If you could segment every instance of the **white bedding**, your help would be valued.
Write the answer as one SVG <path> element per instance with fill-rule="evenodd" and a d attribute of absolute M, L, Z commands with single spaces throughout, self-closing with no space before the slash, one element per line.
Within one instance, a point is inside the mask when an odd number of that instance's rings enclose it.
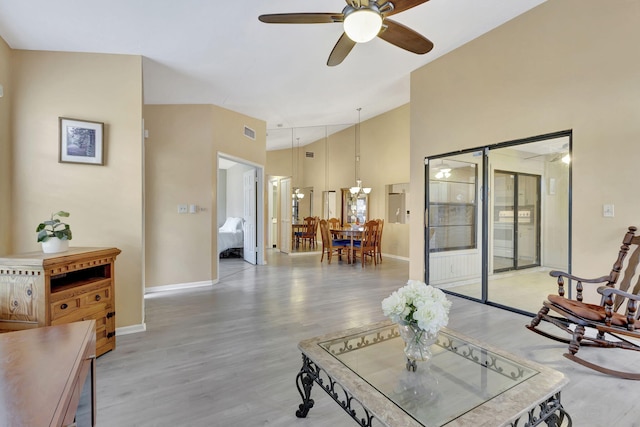
<path fill-rule="evenodd" d="M 218 255 L 228 249 L 237 248 L 243 248 L 244 244 L 243 233 L 243 222 L 242 218 L 229 217 L 223 226 L 219 228 L 218 239 Z"/>

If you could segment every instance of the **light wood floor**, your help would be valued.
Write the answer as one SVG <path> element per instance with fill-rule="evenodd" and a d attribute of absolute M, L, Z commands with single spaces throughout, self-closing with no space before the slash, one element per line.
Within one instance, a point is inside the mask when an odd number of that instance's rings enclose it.
<path fill-rule="evenodd" d="M 221 261 L 221 281 L 213 287 L 152 294 L 146 298 L 146 332 L 118 337 L 116 350 L 100 357 L 97 362 L 98 426 L 220 426 L 347 427 L 358 425 L 316 386 L 311 394 L 316 403 L 306 419 L 297 419 L 294 413 L 300 401 L 294 381 L 302 361 L 296 345 L 300 340 L 338 330 L 384 320 L 379 302 L 408 280 L 408 262 L 386 258 L 380 266 L 348 265 L 338 262 L 320 264 L 318 256 L 291 257 L 269 250 L 267 266 L 252 266 L 239 259 Z M 571 415 L 575 426 L 640 426 L 635 409 L 635 400 L 640 394 L 640 383 L 613 379 L 579 366 L 562 357 L 566 347 L 526 330 L 527 317 L 451 296 L 453 303 L 449 327 L 566 373 L 571 381 L 562 394 L 564 406 Z M 617 350 L 582 349 L 583 356 L 602 360 L 605 355 L 617 355 Z M 624 354 L 621 360 L 639 365 L 640 355 Z"/>

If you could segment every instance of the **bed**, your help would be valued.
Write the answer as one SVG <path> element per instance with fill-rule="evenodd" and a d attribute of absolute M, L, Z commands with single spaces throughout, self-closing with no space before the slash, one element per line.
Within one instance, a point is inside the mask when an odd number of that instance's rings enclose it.
<path fill-rule="evenodd" d="M 218 239 L 218 254 L 224 256 L 229 256 L 230 253 L 235 252 L 241 252 L 244 246 L 243 229 L 244 222 L 242 218 L 232 217 L 228 217 L 223 225 L 219 228 Z"/>

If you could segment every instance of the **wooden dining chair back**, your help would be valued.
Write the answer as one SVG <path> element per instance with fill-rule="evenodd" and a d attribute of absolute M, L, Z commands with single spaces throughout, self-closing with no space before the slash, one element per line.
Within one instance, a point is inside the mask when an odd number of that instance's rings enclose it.
<path fill-rule="evenodd" d="M 320 218 L 318 216 L 314 216 L 316 217 L 313 217 L 313 221 L 312 228 L 308 237 L 311 247 L 315 248 L 317 244 L 317 237 Z"/>
<path fill-rule="evenodd" d="M 313 217 L 309 216 L 304 218 L 305 227 L 298 233 L 296 233 L 297 243 L 302 242 L 303 246 L 308 243 L 310 248 L 314 248 L 316 244 L 316 240 L 318 223 L 318 217 Z"/>
<path fill-rule="evenodd" d="M 640 236 L 635 235 L 636 227 L 630 226 L 625 234 L 619 252 L 611 270 L 607 275 L 592 279 L 587 279 L 559 271 L 551 271 L 550 276 L 557 278 L 558 294 L 549 295 L 539 311 L 527 328 L 548 338 L 568 344 L 568 352 L 563 356 L 584 366 L 609 375 L 627 379 L 640 380 L 640 373 L 636 370 L 624 366 L 622 371 L 616 367 L 615 353 L 609 353 L 597 363 L 590 362 L 576 355 L 581 347 L 615 348 L 640 351 L 640 324 L 638 306 L 640 299 L 640 272 L 638 268 L 640 257 Z M 584 284 L 595 287 L 600 297 L 600 303 L 584 303 Z M 547 324 L 555 325 L 566 334 L 557 335 L 541 328 Z M 567 295 L 565 280 L 576 282 L 576 295 L 572 297 L 571 292 Z M 550 311 L 554 312 L 555 316 L 550 315 Z"/>
<path fill-rule="evenodd" d="M 332 259 L 332 254 L 337 253 L 341 258 L 342 254 L 342 251 L 348 251 L 350 246 L 350 241 L 338 240 L 333 239 L 329 230 L 329 226 L 327 221 L 323 219 L 319 221 L 319 225 L 323 247 L 322 250 L 321 263 L 323 260 L 326 253 L 329 265 Z"/>
<path fill-rule="evenodd" d="M 376 220 L 372 220 L 365 223 L 362 235 L 362 240 L 354 241 L 353 246 L 353 253 L 352 255 L 354 262 L 358 255 L 361 258 L 362 268 L 365 264 L 365 258 L 368 257 L 372 258 L 374 265 L 377 265 L 376 250 L 376 244 L 378 233 L 378 223 Z"/>
<path fill-rule="evenodd" d="M 330 229 L 338 229 L 341 227 L 341 223 L 339 219 L 337 218 L 331 218 L 327 220 Z"/>
<path fill-rule="evenodd" d="M 380 263 L 382 262 L 382 254 L 381 250 L 382 244 L 382 237 L 384 225 L 384 219 L 379 219 L 377 220 L 378 224 L 378 233 L 376 241 L 376 254 L 377 262 Z"/>

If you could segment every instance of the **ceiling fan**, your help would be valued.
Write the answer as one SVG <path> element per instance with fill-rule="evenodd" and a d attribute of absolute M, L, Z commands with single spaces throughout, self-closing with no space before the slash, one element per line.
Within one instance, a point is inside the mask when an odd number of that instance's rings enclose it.
<path fill-rule="evenodd" d="M 388 17 L 412 8 L 429 0 L 390 0 L 380 4 L 380 0 L 346 0 L 347 6 L 339 13 L 289 13 L 260 15 L 259 20 L 264 23 L 291 24 L 343 23 L 344 31 L 334 47 L 327 61 L 327 66 L 335 66 L 343 62 L 346 57 L 357 43 L 362 43 L 372 40 L 376 36 L 398 47 L 417 54 L 424 54 L 432 50 L 433 43 L 415 31 L 399 23 L 388 18 Z"/>

